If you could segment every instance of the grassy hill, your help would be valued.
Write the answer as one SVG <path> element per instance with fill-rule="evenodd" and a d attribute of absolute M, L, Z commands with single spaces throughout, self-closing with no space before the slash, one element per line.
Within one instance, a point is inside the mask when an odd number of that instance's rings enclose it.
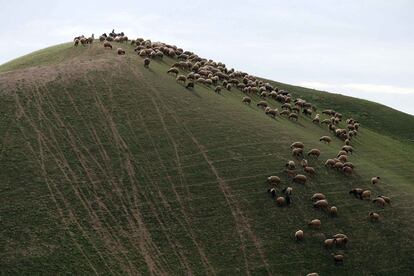
<path fill-rule="evenodd" d="M 206 86 L 196 85 L 194 90 L 186 89 L 165 72 L 175 60 L 152 61 L 149 69 L 144 68 L 142 59 L 133 53 L 133 47 L 124 45 L 126 56 L 120 56 L 96 43 L 89 47 L 74 47 L 69 43 L 45 49 L 0 66 L 0 223 L 0 270 L 6 274 L 174 274 L 251 274 L 302 275 L 315 271 L 323 275 L 410 275 L 414 269 L 413 201 L 414 197 L 414 144 L 406 140 L 413 139 L 414 117 L 371 102 L 277 83 L 280 87 L 317 105 L 320 109 L 332 108 L 361 121 L 362 127 L 352 144 L 355 150 L 350 159 L 356 166 L 353 176 L 346 176 L 324 166 L 324 160 L 335 156 L 344 143 L 336 138 L 328 145 L 319 142 L 319 137 L 329 134 L 327 127 L 316 125 L 302 115 L 297 123 L 281 117 L 272 119 L 256 106 L 259 98 L 254 96 L 251 107 L 241 103 L 243 93 L 236 89 L 218 94 Z M 319 159 L 307 159 L 317 172 L 307 185 L 292 184 L 284 171 L 285 162 L 292 159 L 290 145 L 294 141 L 304 141 L 306 149 L 319 148 L 322 153 Z M 279 208 L 267 193 L 266 177 L 278 174 L 282 180 L 280 187 L 293 186 L 293 204 L 289 207 Z M 382 209 L 369 202 L 356 199 L 347 192 L 354 187 L 369 188 L 374 195 L 383 194 L 392 197 L 392 204 Z M 313 208 L 310 198 L 314 192 L 323 192 L 339 211 L 337 219 Z M 323 240 L 338 232 L 347 234 L 351 239 L 346 248 L 324 249 Z M 344 266 L 334 266 L 332 252 L 345 254 Z M 306 223 L 315 218 L 322 219 L 321 230 L 310 230 Z M 367 216 L 370 211 L 378 212 L 382 217 L 379 223 L 370 223 Z M 305 240 L 299 243 L 294 240 L 294 232 L 299 229 L 305 230 Z M 381 175 L 382 183 L 374 188 L 370 183 L 371 176 Z M 281 107 L 276 101 L 268 100 L 272 107 Z"/>

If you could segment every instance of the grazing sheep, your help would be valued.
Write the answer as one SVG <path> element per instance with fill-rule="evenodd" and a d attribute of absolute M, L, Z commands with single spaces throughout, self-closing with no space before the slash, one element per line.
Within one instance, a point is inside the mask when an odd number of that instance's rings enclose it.
<path fill-rule="evenodd" d="M 144 67 L 149 68 L 150 60 L 149 58 L 145 58 L 144 61 Z"/>
<path fill-rule="evenodd" d="M 308 226 L 315 229 L 319 229 L 321 226 L 321 221 L 318 219 L 314 219 L 308 223 Z"/>
<path fill-rule="evenodd" d="M 347 162 L 348 159 L 346 158 L 348 158 L 347 155 L 340 155 L 338 158 L 338 160 L 344 163 Z"/>
<path fill-rule="evenodd" d="M 321 209 L 327 209 L 329 205 L 328 206 L 328 201 L 325 199 L 321 200 L 316 201 L 314 204 L 313 203 L 314 208 Z"/>
<path fill-rule="evenodd" d="M 296 241 L 302 241 L 304 238 L 304 234 L 303 230 L 299 230 L 295 232 L 295 237 Z"/>
<path fill-rule="evenodd" d="M 324 143 L 328 143 L 328 144 L 332 141 L 331 137 L 327 136 L 322 136 L 319 140 L 319 141 L 323 141 Z"/>
<path fill-rule="evenodd" d="M 257 103 L 258 108 L 259 107 L 266 108 L 268 105 L 266 101 L 259 101 L 261 102 Z"/>
<path fill-rule="evenodd" d="M 353 169 L 351 167 L 347 166 L 346 167 L 344 163 L 344 166 L 342 168 L 342 172 L 348 175 L 351 175 L 353 173 Z"/>
<path fill-rule="evenodd" d="M 250 106 L 251 101 L 252 101 L 250 97 L 246 96 L 244 98 L 243 96 L 242 102 L 246 104 L 249 104 Z"/>
<path fill-rule="evenodd" d="M 370 212 L 369 215 L 370 220 L 373 222 L 378 222 L 380 217 L 380 216 L 379 214 L 374 212 Z"/>
<path fill-rule="evenodd" d="M 279 177 L 277 176 L 269 176 L 267 179 L 267 180 L 269 184 L 273 184 L 275 185 L 280 184 L 281 181 Z"/>
<path fill-rule="evenodd" d="M 214 93 L 220 93 L 221 91 L 221 86 L 217 86 L 214 91 L 216 92 Z"/>
<path fill-rule="evenodd" d="M 391 204 L 391 199 L 389 197 L 381 195 L 380 195 L 377 197 L 384 199 L 384 200 L 387 204 Z"/>
<path fill-rule="evenodd" d="M 282 192 L 286 195 L 292 195 L 293 189 L 292 187 L 287 187 L 283 189 Z"/>
<path fill-rule="evenodd" d="M 346 246 L 347 242 L 348 242 L 348 238 L 345 236 L 346 237 L 341 237 L 335 238 L 335 244 L 340 247 L 345 246 Z"/>
<path fill-rule="evenodd" d="M 186 86 L 187 89 L 192 88 L 194 88 L 194 82 L 188 82 L 188 84 Z"/>
<path fill-rule="evenodd" d="M 380 197 L 375 198 L 377 199 L 372 200 L 372 202 L 377 204 L 379 206 L 383 208 L 384 208 L 386 203 L 384 199 Z"/>
<path fill-rule="evenodd" d="M 361 188 L 356 188 L 352 189 L 350 192 L 349 190 L 349 194 L 353 194 L 356 198 L 360 198 L 363 191 Z"/>
<path fill-rule="evenodd" d="M 268 109 L 266 112 L 267 115 L 269 115 L 274 118 L 277 116 L 278 110 L 276 109 L 272 109 L 269 107 L 267 107 Z"/>
<path fill-rule="evenodd" d="M 328 159 L 327 161 L 326 159 L 325 166 L 329 167 L 333 167 L 335 165 L 336 161 L 333 159 Z"/>
<path fill-rule="evenodd" d="M 369 190 L 365 190 L 361 193 L 360 197 L 361 201 L 363 199 L 370 199 L 371 193 L 371 191 Z"/>
<path fill-rule="evenodd" d="M 295 177 L 296 173 L 296 171 L 295 170 L 291 170 L 287 169 L 286 172 L 287 172 L 287 176 L 290 178 L 291 178 Z"/>
<path fill-rule="evenodd" d="M 319 157 L 321 153 L 319 149 L 311 149 L 307 154 L 308 156 L 312 156 Z"/>
<path fill-rule="evenodd" d="M 290 147 L 291 149 L 296 148 L 302 148 L 302 149 L 304 148 L 304 144 L 301 142 L 294 142 Z"/>
<path fill-rule="evenodd" d="M 176 77 L 176 81 L 179 82 L 185 83 L 186 81 L 186 76 L 182 75 L 180 75 Z"/>
<path fill-rule="evenodd" d="M 319 276 L 319 274 L 315 272 L 313 272 L 306 275 L 307 276 Z"/>
<path fill-rule="evenodd" d="M 298 115 L 295 113 L 290 113 L 288 118 L 292 120 L 294 120 L 298 121 Z"/>
<path fill-rule="evenodd" d="M 289 116 L 290 112 L 286 110 L 284 110 L 280 112 L 280 115 L 283 116 Z"/>
<path fill-rule="evenodd" d="M 308 165 L 308 161 L 306 159 L 302 159 L 301 162 L 302 167 L 307 167 Z"/>
<path fill-rule="evenodd" d="M 350 145 L 350 139 L 347 139 L 343 142 L 345 142 L 345 145 Z"/>
<path fill-rule="evenodd" d="M 278 197 L 276 200 L 276 204 L 280 207 L 285 205 L 286 203 L 286 199 L 283 197 Z"/>
<path fill-rule="evenodd" d="M 378 176 L 376 176 L 371 179 L 371 184 L 376 185 L 374 184 L 379 184 L 380 182 L 380 177 Z"/>
<path fill-rule="evenodd" d="M 75 39 L 74 42 L 74 46 L 78 46 L 78 45 L 80 41 L 79 39 Z"/>
<path fill-rule="evenodd" d="M 338 210 L 336 206 L 332 206 L 329 211 L 329 213 L 332 217 L 336 217 L 337 215 Z"/>
<path fill-rule="evenodd" d="M 340 150 L 337 155 L 337 157 L 341 156 L 342 155 L 347 155 L 347 152 L 343 150 Z"/>
<path fill-rule="evenodd" d="M 294 148 L 292 151 L 292 155 L 296 157 L 300 157 L 303 156 L 303 149 L 301 148 Z"/>
<path fill-rule="evenodd" d="M 117 48 L 117 54 L 120 55 L 125 55 L 125 50 L 124 50 L 121 48 Z"/>
<path fill-rule="evenodd" d="M 287 162 L 285 166 L 289 169 L 291 170 L 295 169 L 296 166 L 294 161 L 291 160 Z"/>
<path fill-rule="evenodd" d="M 293 179 L 293 182 L 297 183 L 306 184 L 307 180 L 307 177 L 305 175 L 300 174 L 296 175 Z"/>
<path fill-rule="evenodd" d="M 320 193 L 316 193 L 311 197 L 312 198 L 310 199 L 315 201 L 316 199 L 316 201 L 326 199 L 326 196 L 324 194 Z"/>
<path fill-rule="evenodd" d="M 343 255 L 339 254 L 332 254 L 334 259 L 335 265 L 343 265 L 344 257 Z"/>
<path fill-rule="evenodd" d="M 311 175 L 315 175 L 316 173 L 315 169 L 313 167 L 307 166 L 305 167 L 304 168 L 304 172 Z"/>
<path fill-rule="evenodd" d="M 345 166 L 349 167 L 353 169 L 354 169 L 354 167 L 353 163 L 349 162 L 345 162 L 344 165 Z"/>
<path fill-rule="evenodd" d="M 271 193 L 271 195 L 273 198 L 276 197 L 276 192 L 275 188 L 270 188 L 269 190 L 268 188 L 268 193 Z"/>
<path fill-rule="evenodd" d="M 339 160 L 334 164 L 334 168 L 339 170 L 343 168 L 344 166 L 344 164 L 340 161 Z"/>
<path fill-rule="evenodd" d="M 173 67 L 171 68 L 167 71 L 167 74 L 173 73 L 174 74 L 177 76 L 179 74 L 179 70 L 177 68 Z"/>
<path fill-rule="evenodd" d="M 330 248 L 334 245 L 335 241 L 335 239 L 326 239 L 324 242 L 325 249 L 326 248 Z"/>
<path fill-rule="evenodd" d="M 230 91 L 231 91 L 232 85 L 231 84 L 227 84 L 226 87 L 227 90 Z"/>
<path fill-rule="evenodd" d="M 350 152 L 352 155 L 353 149 L 353 147 L 352 146 L 348 146 L 346 145 L 342 147 L 342 150 L 346 151 L 348 154 Z"/>
<path fill-rule="evenodd" d="M 112 49 L 112 47 L 111 42 L 110 44 L 107 40 L 106 42 L 104 42 L 103 46 L 105 47 L 103 48 L 108 48 Z"/>

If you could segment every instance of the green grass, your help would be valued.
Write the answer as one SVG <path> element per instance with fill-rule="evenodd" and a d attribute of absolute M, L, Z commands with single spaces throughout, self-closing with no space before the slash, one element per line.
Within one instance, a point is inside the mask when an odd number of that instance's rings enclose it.
<path fill-rule="evenodd" d="M 349 159 L 356 165 L 355 175 L 348 177 L 324 167 L 324 160 L 335 156 L 343 143 L 336 139 L 329 145 L 321 144 L 318 137 L 329 134 L 327 129 L 313 124 L 302 115 L 297 123 L 283 118 L 271 119 L 254 105 L 259 99 L 255 97 L 251 107 L 241 103 L 242 93 L 235 89 L 217 94 L 210 88 L 197 85 L 194 90 L 187 90 L 165 72 L 174 60 L 152 61 L 149 71 L 143 67 L 141 58 L 133 54 L 133 46 L 126 46 L 127 56 L 118 56 L 97 43 L 90 47 L 74 47 L 64 44 L 37 52 L 0 66 L 0 133 L 2 138 L 0 156 L 1 219 L 0 236 L 0 269 L 4 274 L 139 274 L 248 274 L 305 275 L 315 270 L 322 275 L 410 275 L 414 269 L 413 216 L 414 145 L 406 140 L 412 138 L 412 117 L 385 107 L 378 113 L 377 104 L 352 98 L 278 84 L 282 88 L 316 103 L 319 108 L 334 108 L 361 121 L 362 129 L 352 142 L 355 152 Z M 318 173 L 306 186 L 291 183 L 283 171 L 285 162 L 291 159 L 289 145 L 294 141 L 303 141 L 308 149 L 317 147 L 323 152 L 319 160 L 309 160 Z M 294 187 L 293 204 L 290 208 L 278 208 L 266 192 L 266 177 L 273 174 L 282 176 L 282 187 L 290 185 Z M 383 194 L 392 197 L 393 204 L 382 210 L 369 202 L 355 199 L 347 193 L 351 187 L 371 188 L 374 195 Z M 310 197 L 315 192 L 325 192 L 330 203 L 338 207 L 339 215 L 336 219 L 313 209 Z M 351 241 L 346 249 L 328 250 L 323 248 L 323 238 L 339 232 L 347 233 Z M 331 252 L 342 252 L 346 257 L 344 266 L 334 266 Z M 314 217 L 322 220 L 322 230 L 310 230 L 305 224 Z M 375 225 L 366 219 L 369 211 L 379 212 L 383 219 Z M 306 237 L 303 243 L 293 241 L 294 231 L 304 229 Z M 383 183 L 373 188 L 368 181 L 375 175 L 380 175 Z M 40 77 L 26 77 L 26 71 L 35 66 Z M 273 107 L 281 107 L 278 103 L 269 100 Z M 404 116 L 407 127 L 399 122 Z"/>

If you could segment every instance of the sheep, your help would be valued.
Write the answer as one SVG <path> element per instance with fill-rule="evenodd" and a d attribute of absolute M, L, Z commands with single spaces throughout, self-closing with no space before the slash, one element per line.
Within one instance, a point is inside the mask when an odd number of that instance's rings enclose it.
<path fill-rule="evenodd" d="M 216 92 L 214 93 L 220 93 L 221 91 L 221 86 L 216 86 L 214 91 Z"/>
<path fill-rule="evenodd" d="M 324 209 L 328 208 L 329 204 L 328 206 L 328 201 L 325 199 L 321 200 L 319 200 L 314 203 L 313 206 L 315 208 L 320 209 Z"/>
<path fill-rule="evenodd" d="M 304 148 L 304 144 L 301 142 L 296 142 L 292 143 L 290 147 L 291 149 L 296 148 L 302 148 L 302 149 Z"/>
<path fill-rule="evenodd" d="M 374 176 L 376 177 L 372 177 L 371 180 L 371 184 L 375 185 L 380 183 L 380 177 L 378 176 Z"/>
<path fill-rule="evenodd" d="M 181 82 L 185 83 L 187 78 L 185 77 L 187 76 L 181 75 L 180 75 L 176 77 L 176 80 L 177 82 Z"/>
<path fill-rule="evenodd" d="M 345 145 L 350 145 L 350 139 L 347 139 L 343 142 L 345 142 Z"/>
<path fill-rule="evenodd" d="M 316 173 L 315 169 L 313 167 L 307 166 L 305 167 L 304 168 L 304 172 L 311 175 L 315 175 Z"/>
<path fill-rule="evenodd" d="M 324 143 L 328 143 L 328 144 L 332 141 L 331 137 L 327 136 L 322 136 L 319 140 L 319 141 L 323 141 Z"/>
<path fill-rule="evenodd" d="M 372 200 L 372 202 L 377 204 L 379 206 L 383 208 L 385 207 L 385 203 L 386 203 L 384 199 L 380 197 L 375 198 L 377 199 Z"/>
<path fill-rule="evenodd" d="M 307 177 L 305 175 L 300 174 L 296 175 L 293 179 L 293 182 L 297 183 L 306 184 L 307 180 Z"/>
<path fill-rule="evenodd" d="M 231 91 L 232 85 L 231 84 L 227 84 L 226 87 L 227 90 L 230 91 Z"/>
<path fill-rule="evenodd" d="M 350 192 L 349 190 L 349 194 L 353 194 L 356 198 L 360 197 L 363 191 L 361 188 L 356 188 L 352 189 Z"/>
<path fill-rule="evenodd" d="M 352 155 L 353 150 L 352 146 L 348 146 L 346 145 L 342 147 L 342 150 L 346 151 L 348 154 L 350 152 Z"/>
<path fill-rule="evenodd" d="M 167 74 L 173 73 L 174 74 L 177 76 L 179 74 L 179 70 L 177 68 L 173 67 L 171 68 L 167 71 Z"/>
<path fill-rule="evenodd" d="M 387 204 L 391 204 L 391 199 L 389 197 L 381 195 L 380 195 L 377 197 L 384 199 L 384 200 Z"/>
<path fill-rule="evenodd" d="M 124 50 L 121 48 L 117 48 L 117 54 L 120 55 L 125 55 L 125 50 Z"/>
<path fill-rule="evenodd" d="M 340 247 L 346 246 L 346 245 L 348 241 L 348 237 L 344 236 L 346 237 L 341 237 L 335 238 L 335 244 Z"/>
<path fill-rule="evenodd" d="M 319 276 L 319 274 L 315 272 L 311 272 L 313 273 L 309 273 L 305 276 Z"/>
<path fill-rule="evenodd" d="M 347 162 L 348 159 L 346 158 L 348 158 L 347 155 L 340 155 L 338 158 L 338 160 L 344 163 Z"/>
<path fill-rule="evenodd" d="M 347 155 L 347 152 L 343 150 L 340 150 L 337 155 L 337 157 L 341 156 L 342 155 Z"/>
<path fill-rule="evenodd" d="M 332 254 L 332 255 L 334 259 L 335 265 L 343 265 L 344 257 L 343 255 L 339 254 Z"/>
<path fill-rule="evenodd" d="M 271 195 L 273 198 L 276 197 L 276 192 L 275 188 L 269 188 L 268 191 L 268 193 L 271 193 Z"/>
<path fill-rule="evenodd" d="M 150 60 L 149 58 L 145 58 L 144 61 L 144 67 L 149 68 Z"/>
<path fill-rule="evenodd" d="M 321 221 L 318 219 L 314 219 L 308 223 L 308 226 L 315 229 L 319 229 L 321 226 Z"/>
<path fill-rule="evenodd" d="M 266 108 L 268 105 L 266 101 L 259 101 L 261 102 L 257 103 L 258 108 L 259 107 Z"/>
<path fill-rule="evenodd" d="M 371 193 L 369 190 L 365 190 L 360 194 L 360 198 L 361 200 L 364 199 L 370 199 Z"/>
<path fill-rule="evenodd" d="M 334 168 L 339 170 L 343 168 L 344 166 L 344 164 L 340 161 L 339 160 L 335 162 L 334 167 Z"/>
<path fill-rule="evenodd" d="M 194 82 L 188 82 L 188 84 L 186 86 L 187 89 L 192 88 L 194 88 Z"/>
<path fill-rule="evenodd" d="M 342 168 L 342 172 L 348 175 L 352 174 L 353 173 L 353 169 L 351 167 L 347 166 L 346 167 L 344 163 L 344 166 Z"/>
<path fill-rule="evenodd" d="M 372 222 L 378 222 L 380 217 L 380 216 L 379 214 L 374 212 L 370 212 L 369 214 L 369 218 L 371 221 Z"/>
<path fill-rule="evenodd" d="M 331 248 L 335 243 L 335 239 L 329 238 L 331 239 L 326 239 L 324 242 L 325 249 L 326 248 Z"/>
<path fill-rule="evenodd" d="M 289 116 L 290 112 L 286 110 L 284 110 L 280 112 L 280 115 L 283 116 Z"/>
<path fill-rule="evenodd" d="M 319 149 L 312 149 L 306 154 L 309 156 L 315 156 L 316 158 L 320 156 L 321 153 Z"/>
<path fill-rule="evenodd" d="M 336 163 L 334 159 L 327 159 L 325 163 L 325 166 L 329 167 L 333 167 L 335 164 Z"/>
<path fill-rule="evenodd" d="M 75 39 L 74 42 L 74 46 L 78 46 L 78 45 L 80 41 L 79 39 Z"/>
<path fill-rule="evenodd" d="M 308 161 L 306 159 L 302 159 L 301 162 L 302 167 L 307 167 L 308 165 Z"/>
<path fill-rule="evenodd" d="M 266 114 L 271 116 L 271 117 L 275 118 L 277 115 L 278 110 L 276 109 L 272 109 L 269 107 L 267 107 Z"/>
<path fill-rule="evenodd" d="M 315 193 L 311 198 L 311 200 L 318 201 L 318 200 L 322 200 L 326 199 L 326 196 L 324 194 L 320 193 Z"/>
<path fill-rule="evenodd" d="M 293 189 L 292 187 L 287 187 L 282 190 L 282 192 L 286 195 L 290 195 L 288 196 L 292 195 Z"/>
<path fill-rule="evenodd" d="M 290 178 L 292 178 L 296 176 L 296 171 L 295 170 L 291 170 L 287 169 L 286 172 L 287 172 L 287 176 Z"/>
<path fill-rule="evenodd" d="M 112 49 L 112 47 L 111 42 L 110 44 L 107 40 L 106 43 L 105 41 L 103 45 L 105 49 L 108 48 Z"/>
<path fill-rule="evenodd" d="M 329 211 L 329 213 L 332 217 L 336 217 L 337 215 L 338 210 L 336 206 L 332 206 Z"/>
<path fill-rule="evenodd" d="M 286 199 L 283 197 L 279 197 L 277 198 L 276 199 L 276 204 L 280 207 L 286 204 Z"/>
<path fill-rule="evenodd" d="M 267 182 L 270 184 L 276 184 L 274 185 L 280 184 L 281 181 L 279 177 L 277 176 L 270 176 L 267 178 Z"/>
<path fill-rule="evenodd" d="M 298 121 L 298 115 L 295 113 L 290 113 L 288 117 L 289 119 Z"/>
<path fill-rule="evenodd" d="M 353 169 L 354 169 L 354 167 L 353 163 L 349 162 L 345 162 L 344 165 L 345 166 L 349 167 Z"/>
<path fill-rule="evenodd" d="M 242 100 L 242 104 L 243 103 L 250 105 L 251 101 L 252 101 L 250 97 L 246 96 L 244 96 Z"/>
<path fill-rule="evenodd" d="M 304 234 L 303 230 L 297 230 L 295 233 L 295 237 L 296 241 L 302 241 L 304 238 Z"/>
<path fill-rule="evenodd" d="M 295 169 L 296 166 L 294 161 L 291 160 L 287 162 L 285 166 L 289 169 L 291 170 Z"/>
<path fill-rule="evenodd" d="M 303 156 L 303 149 L 301 148 L 294 148 L 292 151 L 292 155 L 296 157 L 300 157 Z"/>

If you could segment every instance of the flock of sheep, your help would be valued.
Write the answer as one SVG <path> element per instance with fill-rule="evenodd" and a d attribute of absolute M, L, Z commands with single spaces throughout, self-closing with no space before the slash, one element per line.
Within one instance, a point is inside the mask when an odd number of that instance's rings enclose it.
<path fill-rule="evenodd" d="M 242 91 L 245 95 L 241 101 L 249 106 L 252 102 L 252 95 L 258 95 L 262 99 L 255 105 L 261 108 L 269 116 L 273 118 L 279 116 L 298 121 L 301 113 L 310 118 L 314 124 L 326 125 L 333 135 L 344 142 L 343 146 L 335 157 L 326 160 L 325 167 L 339 171 L 346 175 L 351 175 L 355 167 L 348 159 L 354 150 L 351 144 L 352 139 L 357 136 L 360 125 L 358 121 L 351 118 L 346 120 L 347 128 L 338 128 L 342 118 L 342 114 L 330 109 L 321 112 L 330 117 L 322 120 L 320 114 L 311 115 L 317 111 L 316 106 L 300 98 L 294 99 L 290 93 L 266 83 L 247 73 L 226 68 L 225 64 L 202 58 L 192 52 L 181 49 L 176 46 L 141 38 L 130 40 L 122 33 L 116 34 L 113 30 L 109 35 L 103 34 L 98 38 L 105 49 L 113 49 L 112 43 L 129 43 L 135 46 L 134 50 L 143 60 L 144 66 L 148 68 L 152 59 L 161 59 L 165 56 L 177 60 L 166 73 L 175 76 L 176 82 L 180 83 L 188 89 L 194 88 L 196 84 L 208 87 L 214 86 L 214 92 L 219 93 L 225 89 L 229 91 L 234 88 Z M 297 161 L 291 160 L 286 163 L 285 171 L 293 183 L 305 185 L 309 178 L 316 174 L 316 169 L 310 166 L 304 156 L 305 145 L 301 142 L 295 142 L 291 144 L 292 155 Z M 281 182 L 280 177 L 274 175 L 266 178 L 269 186 L 268 191 L 278 206 L 289 206 L 292 202 L 293 187 L 282 188 L 280 196 L 277 189 Z M 333 217 L 338 216 L 338 207 L 330 205 L 325 195 L 321 193 L 315 193 L 311 198 L 314 208 L 326 211 Z M 329 248 L 335 247 L 345 248 L 349 240 L 347 235 L 339 233 L 324 241 L 324 247 Z M 362 200 L 369 200 L 372 192 L 368 189 L 354 188 L 349 193 Z M 74 46 L 83 45 L 93 43 L 94 39 L 93 35 L 88 38 L 81 36 L 74 38 Z M 383 207 L 391 202 L 389 197 L 381 195 L 371 201 L 379 206 Z M 311 229 L 321 229 L 321 219 L 311 219 L 308 224 Z M 319 158 L 321 151 L 315 148 L 307 151 L 308 158 Z M 301 229 L 296 231 L 294 236 L 296 241 L 302 241 L 305 237 L 305 231 Z M 332 254 L 335 264 L 343 264 L 344 258 L 343 254 Z M 380 215 L 374 212 L 370 212 L 367 217 L 373 222 L 379 221 Z M 319 141 L 328 144 L 334 139 L 327 135 L 320 137 Z M 281 110 L 269 106 L 268 101 L 278 101 L 281 105 Z M 379 184 L 381 177 L 374 177 L 370 180 L 373 185 Z M 121 47 L 117 47 L 117 55 L 125 55 L 125 51 Z M 303 173 L 297 173 L 297 167 L 302 168 Z M 308 274 L 308 276 L 318 276 L 316 272 Z"/>

